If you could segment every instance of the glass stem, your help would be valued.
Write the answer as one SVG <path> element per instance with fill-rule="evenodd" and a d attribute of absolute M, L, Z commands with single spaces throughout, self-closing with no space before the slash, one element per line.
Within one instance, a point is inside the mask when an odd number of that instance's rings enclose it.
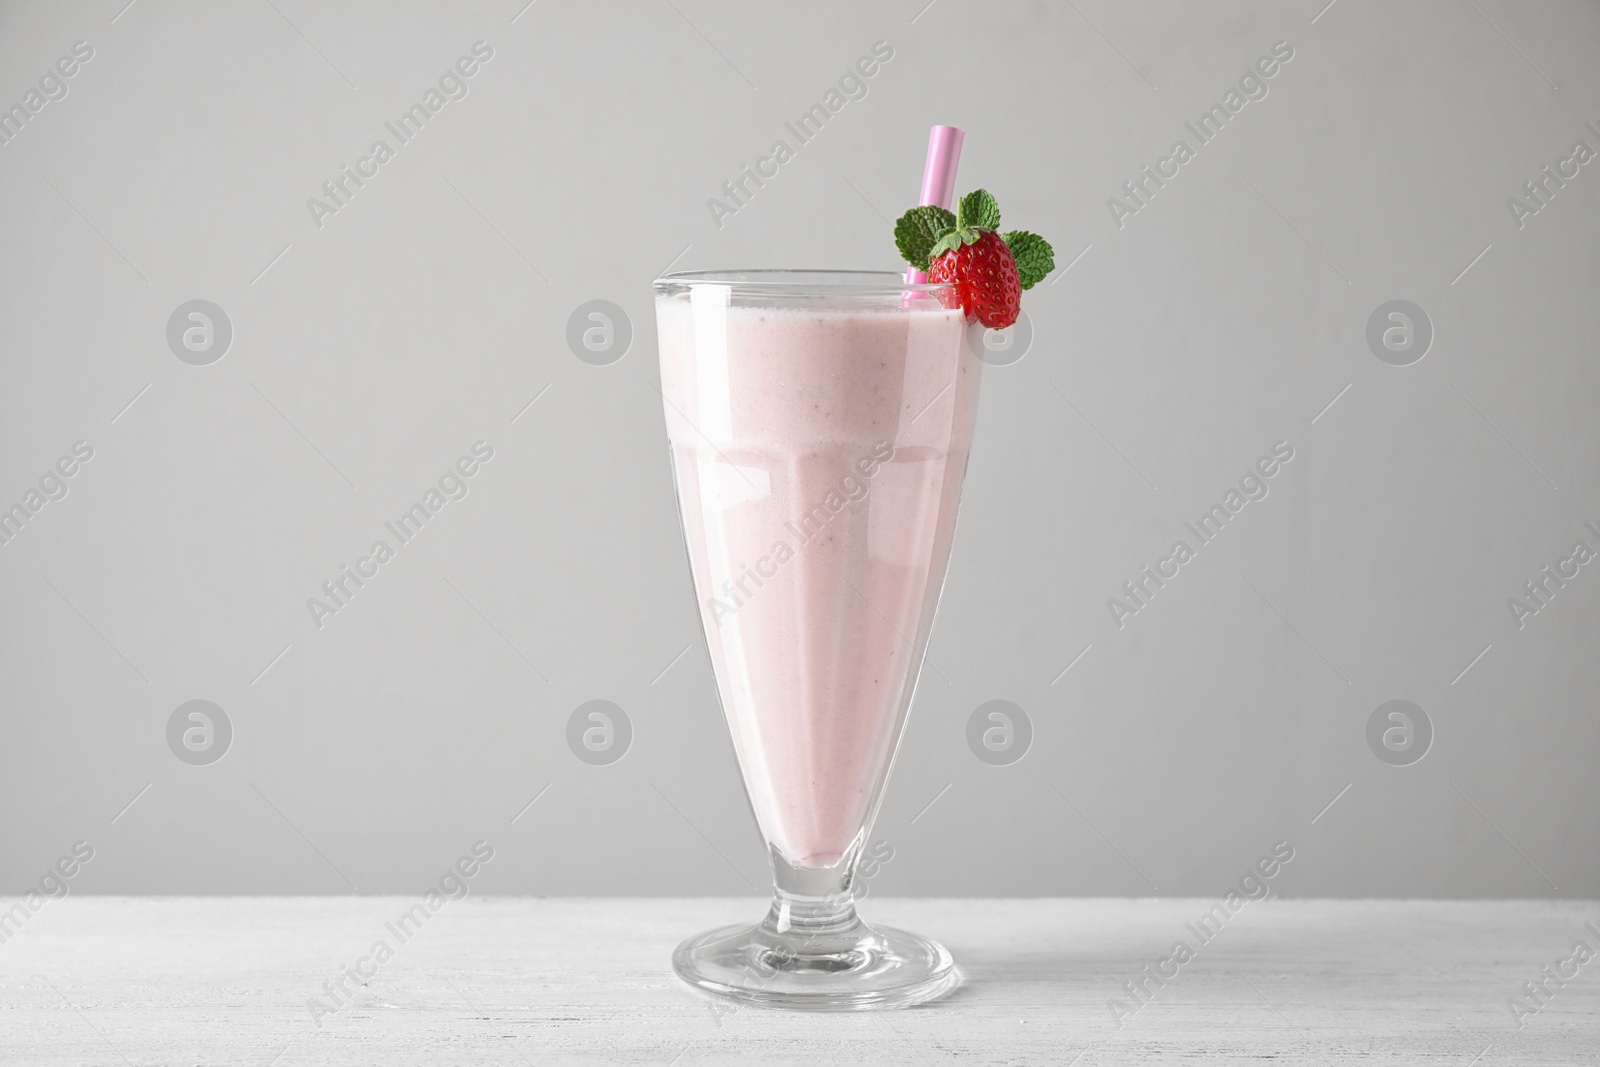
<path fill-rule="evenodd" d="M 830 937 L 853 930 L 860 925 L 854 905 L 854 885 L 857 863 L 863 838 L 859 836 L 836 865 L 823 868 L 805 868 L 793 866 L 773 847 L 770 855 L 774 885 L 774 901 L 763 924 L 775 933 L 808 937 Z"/>

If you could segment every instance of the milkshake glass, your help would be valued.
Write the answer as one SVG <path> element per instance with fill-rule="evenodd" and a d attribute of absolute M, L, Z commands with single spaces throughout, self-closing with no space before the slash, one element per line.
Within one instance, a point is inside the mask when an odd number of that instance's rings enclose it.
<path fill-rule="evenodd" d="M 977 400 L 981 327 L 969 325 L 947 285 L 910 284 L 889 271 L 751 271 L 671 273 L 655 283 L 664 408 L 683 525 L 701 618 L 746 792 L 769 850 L 775 900 L 763 922 L 715 930 L 683 943 L 673 957 L 678 974 L 704 992 L 771 1006 L 840 1010 L 909 1005 L 942 996 L 960 980 L 948 951 L 924 937 L 862 923 L 854 909 L 856 866 L 878 808 L 920 669 L 948 561 Z"/>

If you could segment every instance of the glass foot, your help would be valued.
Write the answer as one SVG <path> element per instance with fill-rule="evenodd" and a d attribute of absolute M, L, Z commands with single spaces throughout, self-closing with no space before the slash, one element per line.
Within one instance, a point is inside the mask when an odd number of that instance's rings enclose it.
<path fill-rule="evenodd" d="M 816 1011 L 846 1011 L 906 1007 L 942 998 L 960 985 L 961 977 L 948 950 L 934 941 L 890 927 L 868 927 L 850 911 L 847 919 L 804 928 L 789 924 L 784 910 L 777 905 L 761 924 L 721 927 L 683 942 L 673 954 L 673 968 L 684 981 L 703 993 L 759 1006 Z"/>

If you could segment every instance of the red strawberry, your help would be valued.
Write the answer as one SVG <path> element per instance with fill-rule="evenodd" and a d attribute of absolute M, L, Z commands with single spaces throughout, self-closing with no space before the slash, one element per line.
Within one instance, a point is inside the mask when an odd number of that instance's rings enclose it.
<path fill-rule="evenodd" d="M 940 299 L 947 306 L 961 306 L 971 318 L 994 330 L 1011 326 L 1019 317 L 1021 292 L 1038 283 L 1054 269 L 1053 253 L 1047 240 L 1027 231 L 995 232 L 1001 218 L 993 196 L 981 188 L 959 199 L 956 214 L 934 205 L 923 205 L 905 212 L 894 226 L 895 243 L 903 258 L 915 268 L 926 272 L 933 283 L 953 283 L 954 294 L 942 289 Z"/>
<path fill-rule="evenodd" d="M 968 315 L 990 329 L 1002 329 L 1013 324 L 1018 318 L 1022 288 L 1019 273 L 1011 251 L 995 230 L 980 229 L 974 242 L 945 251 L 930 259 L 929 280 L 934 283 L 954 283 L 957 300 Z"/>

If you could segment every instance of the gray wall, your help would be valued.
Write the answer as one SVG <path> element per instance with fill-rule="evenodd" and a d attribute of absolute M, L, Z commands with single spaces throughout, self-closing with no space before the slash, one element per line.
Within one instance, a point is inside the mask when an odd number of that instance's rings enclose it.
<path fill-rule="evenodd" d="M 10 106 L 80 39 L 94 55 L 0 152 L 0 504 L 13 505 L 79 440 L 94 454 L 0 551 L 1 890 L 25 890 L 80 838 L 96 850 L 71 883 L 79 892 L 319 893 L 415 891 L 481 838 L 497 850 L 474 888 L 497 893 L 747 893 L 765 877 L 694 612 L 664 443 L 648 282 L 666 266 L 895 266 L 887 221 L 913 201 L 930 122 L 969 130 L 959 187 L 996 190 L 1008 221 L 1049 235 L 1063 269 L 1025 299 L 1034 337 L 1024 359 L 988 368 L 962 523 L 925 677 L 881 822 L 873 893 L 998 894 L 1217 894 L 1282 838 L 1296 854 L 1274 885 L 1288 895 L 1591 896 L 1598 894 L 1600 565 L 1587 565 L 1519 628 L 1506 602 L 1581 539 L 1600 550 L 1596 351 L 1600 162 L 1588 164 L 1519 225 L 1506 201 L 1600 128 L 1600 6 L 1577 0 L 1326 0 L 1132 3 L 719 5 L 702 0 L 624 4 L 237 5 L 112 0 L 92 5 L 8 5 L 0 17 L 0 104 Z M 715 223 L 706 202 L 881 39 L 894 57 L 738 214 Z M 319 629 L 306 603 L 480 439 L 495 453 L 426 527 Z M 1106 603 L 1281 440 L 1294 458 L 1140 610 L 1117 626 Z M 1294 57 L 1137 212 L 1115 219 L 1107 199 L 1160 158 L 1279 40 Z M 624 759 L 592 766 L 568 748 L 568 717 L 595 698 L 624 708 L 634 732 Z M 1034 733 L 1025 759 L 997 767 L 968 748 L 973 710 L 997 698 L 1023 708 Z M 568 348 L 568 317 L 595 298 L 621 305 L 634 333 L 623 358 L 598 366 Z M 1368 319 L 1392 299 L 1422 308 L 1433 337 L 1421 361 L 1392 366 L 1368 344 Z M 222 359 L 191 365 L 167 341 L 173 313 L 197 298 L 221 307 L 233 332 Z M 480 39 L 494 54 L 408 145 L 384 130 Z M 197 698 L 223 708 L 233 734 L 184 762 L 168 742 L 174 709 Z M 383 137 L 396 152 L 338 212 L 314 221 L 306 200 Z M 1415 703 L 1410 748 L 1369 744 L 1369 719 L 1396 698 Z"/>

